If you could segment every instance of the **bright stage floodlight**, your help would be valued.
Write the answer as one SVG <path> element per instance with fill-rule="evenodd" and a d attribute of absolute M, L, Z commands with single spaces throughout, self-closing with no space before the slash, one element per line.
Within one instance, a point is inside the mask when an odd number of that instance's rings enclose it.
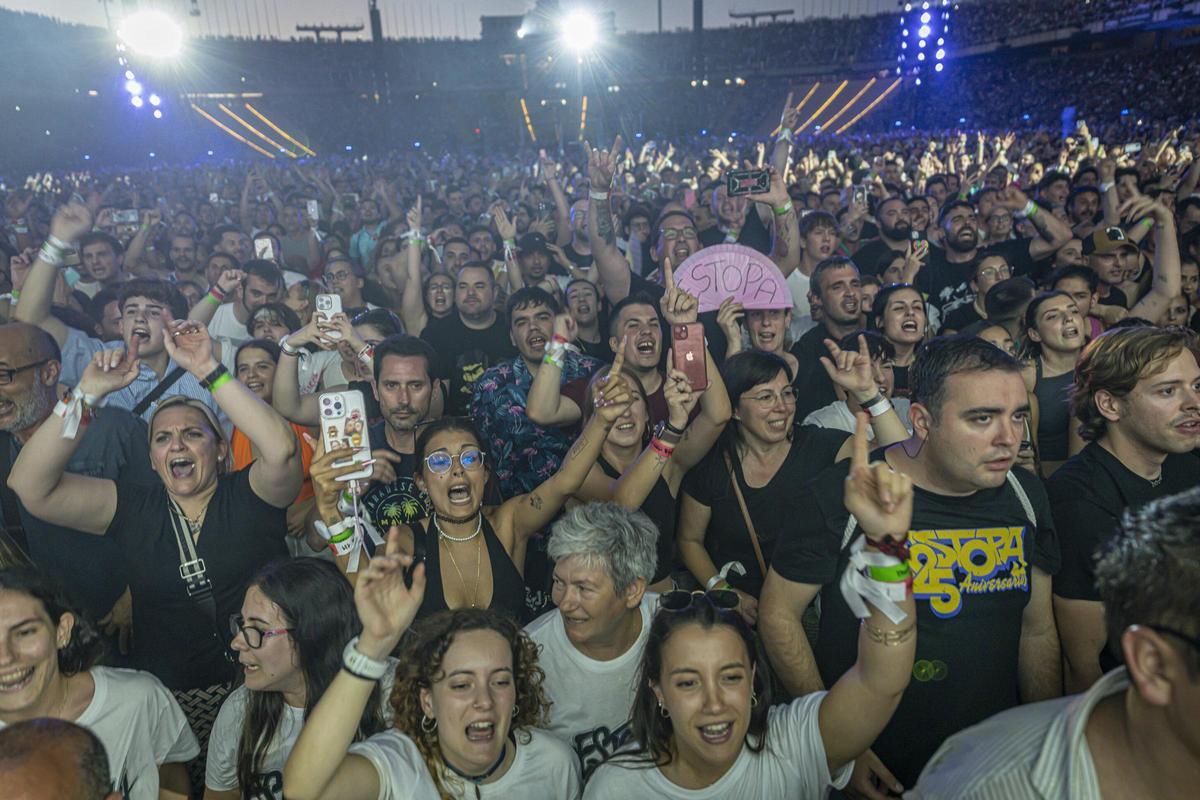
<path fill-rule="evenodd" d="M 568 13 L 560 24 L 560 40 L 567 49 L 579 53 L 587 52 L 593 48 L 599 39 L 599 25 L 595 17 L 586 10 L 578 9 Z"/>
<path fill-rule="evenodd" d="M 152 58 L 170 58 L 178 55 L 183 48 L 184 34 L 182 27 L 167 14 L 161 11 L 150 9 L 135 12 L 127 16 L 120 22 L 117 32 L 119 38 L 132 50 L 138 54 Z"/>
<path fill-rule="evenodd" d="M 143 105 L 143 100 L 141 96 L 135 95 L 130 100 L 131 104 L 136 108 L 141 108 Z"/>
<path fill-rule="evenodd" d="M 143 87 L 141 83 L 135 80 L 130 80 L 125 83 L 125 88 L 128 93 L 135 96 L 140 96 L 143 92 Z"/>
<path fill-rule="evenodd" d="M 158 107 L 161 103 L 161 98 L 156 94 L 150 94 L 148 99 L 151 106 Z"/>

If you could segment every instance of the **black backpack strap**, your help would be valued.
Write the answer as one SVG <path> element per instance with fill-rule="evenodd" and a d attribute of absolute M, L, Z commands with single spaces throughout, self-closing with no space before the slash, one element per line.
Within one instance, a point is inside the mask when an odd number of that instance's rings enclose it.
<path fill-rule="evenodd" d="M 135 416 L 139 417 L 185 374 L 186 370 L 182 366 L 177 366 L 165 375 L 154 388 L 135 405 L 131 412 Z"/>

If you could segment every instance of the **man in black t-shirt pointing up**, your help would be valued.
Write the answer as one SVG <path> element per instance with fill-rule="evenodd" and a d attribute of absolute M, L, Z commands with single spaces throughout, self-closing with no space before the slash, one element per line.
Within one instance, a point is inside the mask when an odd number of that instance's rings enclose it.
<path fill-rule="evenodd" d="M 1060 647 L 1051 609 L 1051 576 L 1057 569 L 1057 548 L 1046 494 L 1035 475 L 1014 467 L 1030 408 L 1017 361 L 985 341 L 966 336 L 932 340 L 919 354 L 910 371 L 912 438 L 872 454 L 913 479 L 915 499 L 909 542 L 914 596 L 917 601 L 917 651 L 912 680 L 894 716 L 872 748 L 859 758 L 849 787 L 863 795 L 868 784 L 883 792 L 913 785 L 923 765 L 947 736 L 1017 704 L 1061 695 Z M 798 695 L 829 687 L 854 664 L 860 625 L 836 585 L 849 560 L 848 546 L 858 531 L 842 504 L 842 489 L 849 467 L 843 462 L 825 471 L 802 490 L 794 505 L 801 517 L 779 539 L 760 600 L 759 627 L 772 663 L 789 691 Z M 801 627 L 801 615 L 819 592 L 822 598 L 820 630 L 814 655 Z"/>

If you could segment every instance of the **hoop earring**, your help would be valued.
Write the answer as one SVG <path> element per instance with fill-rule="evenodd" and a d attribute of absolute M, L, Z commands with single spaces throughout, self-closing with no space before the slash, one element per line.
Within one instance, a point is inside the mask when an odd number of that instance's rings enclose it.
<path fill-rule="evenodd" d="M 421 719 L 420 726 L 423 732 L 428 735 L 434 734 L 437 728 L 437 724 L 436 719 L 431 719 L 423 714 Z"/>
<path fill-rule="evenodd" d="M 664 718 L 670 718 L 670 713 L 661 702 L 659 702 L 658 705 L 660 715 Z"/>
<path fill-rule="evenodd" d="M 752 708 L 757 707 L 758 703 L 758 697 L 757 693 L 752 690 L 751 705 Z"/>

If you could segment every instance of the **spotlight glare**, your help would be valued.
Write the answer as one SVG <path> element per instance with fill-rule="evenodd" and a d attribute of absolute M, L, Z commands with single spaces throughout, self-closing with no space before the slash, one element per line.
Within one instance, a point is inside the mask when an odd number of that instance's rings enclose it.
<path fill-rule="evenodd" d="M 142 55 L 153 58 L 170 58 L 178 55 L 183 49 L 184 30 L 167 14 L 159 10 L 149 9 L 132 13 L 125 17 L 118 26 L 118 37 L 132 50 Z"/>
<path fill-rule="evenodd" d="M 151 106 L 158 107 L 161 103 L 161 98 L 156 94 L 151 93 L 149 96 L 148 100 Z"/>
<path fill-rule="evenodd" d="M 918 61 L 924 61 L 925 59 L 925 53 L 922 52 L 917 55 Z"/>
<path fill-rule="evenodd" d="M 163 115 L 161 109 L 155 109 L 153 113 L 154 118 L 159 119 L 161 119 Z"/>
<path fill-rule="evenodd" d="M 135 96 L 140 96 L 143 91 L 143 87 L 141 83 L 135 80 L 130 80 L 125 83 L 125 88 L 128 93 Z"/>
<path fill-rule="evenodd" d="M 528 32 L 526 28 L 522 25 L 516 32 L 517 39 L 522 39 L 526 36 Z"/>
<path fill-rule="evenodd" d="M 923 39 L 928 38 L 931 33 L 931 28 L 927 25 L 922 25 L 918 30 L 918 36 Z"/>
<path fill-rule="evenodd" d="M 920 21 L 923 23 L 929 23 L 931 19 L 931 16 L 929 12 L 925 12 L 920 15 Z"/>
<path fill-rule="evenodd" d="M 944 64 L 942 63 L 937 63 L 935 66 L 935 71 L 938 72 L 942 72 L 944 68 Z"/>
<path fill-rule="evenodd" d="M 941 60 L 945 57 L 945 50 L 939 48 L 935 54 L 936 59 Z M 153 96 L 152 101 L 153 103 Z"/>
<path fill-rule="evenodd" d="M 141 96 L 135 95 L 130 100 L 131 104 L 136 108 L 141 108 L 143 105 L 143 100 Z"/>
<path fill-rule="evenodd" d="M 126 80 L 135 80 L 135 74 L 130 70 L 126 70 L 124 74 Z"/>
<path fill-rule="evenodd" d="M 923 83 L 920 77 L 917 77 L 915 80 L 915 85 L 919 86 Z"/>
<path fill-rule="evenodd" d="M 560 40 L 566 48 L 577 53 L 583 53 L 591 50 L 595 45 L 599 37 L 599 26 L 595 17 L 586 10 L 577 9 L 570 12 L 565 16 L 560 24 Z"/>

